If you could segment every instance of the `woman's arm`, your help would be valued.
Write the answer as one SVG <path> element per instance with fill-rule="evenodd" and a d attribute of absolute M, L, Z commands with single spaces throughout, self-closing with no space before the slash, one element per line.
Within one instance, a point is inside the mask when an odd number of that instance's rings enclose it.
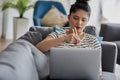
<path fill-rule="evenodd" d="M 48 51 L 51 47 L 57 46 L 61 43 L 65 41 L 65 37 L 64 36 L 59 38 L 54 38 L 50 36 L 47 36 L 43 41 L 39 42 L 36 46 L 40 51 L 44 52 Z"/>
<path fill-rule="evenodd" d="M 69 33 L 71 34 L 67 34 L 62 37 L 60 37 L 56 38 L 58 37 L 54 38 L 50 35 L 47 36 L 43 41 L 39 42 L 36 46 L 40 51 L 44 52 L 48 51 L 51 47 L 57 46 L 62 43 L 65 42 L 72 43 L 76 44 L 80 42 L 79 41 L 78 34 L 74 33 Z"/>

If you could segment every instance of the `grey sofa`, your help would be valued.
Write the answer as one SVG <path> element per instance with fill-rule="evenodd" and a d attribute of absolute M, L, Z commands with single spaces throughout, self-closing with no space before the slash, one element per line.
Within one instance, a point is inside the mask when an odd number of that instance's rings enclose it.
<path fill-rule="evenodd" d="M 6 49 L 1 52 L 0 53 L 0 80 L 40 80 L 49 74 L 48 65 L 48 60 L 46 55 L 37 49 L 34 45 L 36 44 L 44 38 L 45 38 L 47 34 L 49 34 L 52 30 L 52 28 L 47 28 L 40 27 L 42 28 L 32 27 L 29 32 L 28 32 L 19 39 L 9 45 Z M 111 42 L 103 42 L 102 45 L 102 70 L 104 71 L 103 74 L 103 80 L 116 80 L 115 73 L 114 75 L 116 60 L 116 53 L 117 51 L 116 44 Z M 88 32 L 86 31 L 94 30 L 94 28 L 90 27 L 89 27 L 84 31 Z M 93 34 L 94 34 L 94 32 L 90 33 Z"/>
<path fill-rule="evenodd" d="M 120 24 L 112 23 L 103 23 L 102 25 L 101 23 L 100 36 L 101 36 L 105 37 L 102 39 L 105 41 L 113 42 L 116 43 L 118 49 L 117 62 L 119 65 L 120 63 Z"/>

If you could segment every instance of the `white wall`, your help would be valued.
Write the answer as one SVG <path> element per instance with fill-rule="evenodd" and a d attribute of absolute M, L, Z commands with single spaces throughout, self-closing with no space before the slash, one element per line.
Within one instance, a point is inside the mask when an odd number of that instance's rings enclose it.
<path fill-rule="evenodd" d="M 3 26 L 4 28 L 3 24 L 4 26 L 3 21 L 4 18 L 3 17 L 4 12 L 2 10 L 1 12 L 1 7 L 0 10 L 0 39 L 3 33 L 4 35 L 3 30 L 4 29 Z M 0 0 L 0 5 L 5 1 L 10 1 L 8 0 Z"/>
<path fill-rule="evenodd" d="M 0 10 L 0 38 L 2 34 L 2 17 L 3 15 L 1 9 Z M 3 0 L 0 0 L 0 6 L 3 2 Z"/>
<path fill-rule="evenodd" d="M 71 0 L 50 0 L 53 1 L 57 1 L 62 3 L 68 15 L 69 11 L 71 2 Z M 74 1 L 75 0 L 73 0 L 73 1 Z"/>
<path fill-rule="evenodd" d="M 88 25 L 92 25 L 96 27 L 98 34 L 99 36 L 100 27 L 100 23 L 101 17 L 102 15 L 100 11 L 101 11 L 100 8 L 101 10 L 100 6 L 101 8 L 101 0 L 90 0 L 89 5 L 90 3 L 91 10 L 91 14 L 90 19 Z"/>
<path fill-rule="evenodd" d="M 11 8 L 9 8 L 4 11 L 3 12 L 3 36 L 8 39 L 12 39 L 13 37 L 13 16 L 18 16 L 19 15 L 17 11 Z"/>
<path fill-rule="evenodd" d="M 2 13 L 0 9 L 0 38 L 2 34 Z"/>
<path fill-rule="evenodd" d="M 107 22 L 115 23 L 119 23 L 120 25 L 120 0 L 102 0 L 104 1 L 103 4 L 103 8 L 102 6 L 103 10 L 103 14 L 104 18 L 105 18 L 109 21 Z"/>

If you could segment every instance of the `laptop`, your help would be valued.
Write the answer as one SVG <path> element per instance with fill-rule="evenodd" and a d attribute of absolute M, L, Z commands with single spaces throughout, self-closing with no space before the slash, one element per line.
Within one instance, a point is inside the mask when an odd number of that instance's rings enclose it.
<path fill-rule="evenodd" d="M 52 47 L 50 50 L 50 79 L 66 79 L 64 80 L 68 79 L 72 79 L 93 80 L 100 80 L 100 75 L 101 69 L 100 71 L 101 59 L 101 50 L 99 49 L 82 48 L 73 48 L 75 47 L 66 48 Z"/>

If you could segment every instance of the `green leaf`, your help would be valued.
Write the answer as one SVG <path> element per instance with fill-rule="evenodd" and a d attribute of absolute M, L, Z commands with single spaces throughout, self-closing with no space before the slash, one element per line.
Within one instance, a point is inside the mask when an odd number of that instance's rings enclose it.
<path fill-rule="evenodd" d="M 23 15 L 25 12 L 27 10 L 34 7 L 34 4 L 30 4 L 30 0 L 10 0 L 12 1 L 7 2 L 9 1 L 3 3 L 1 6 L 2 8 L 2 10 L 4 10 L 11 7 L 12 8 L 14 8 L 19 12 L 20 16 L 18 17 L 23 17 Z"/>
<path fill-rule="evenodd" d="M 1 5 L 2 9 L 3 10 L 4 10 L 8 8 L 13 6 L 13 4 L 9 2 L 5 2 Z"/>

